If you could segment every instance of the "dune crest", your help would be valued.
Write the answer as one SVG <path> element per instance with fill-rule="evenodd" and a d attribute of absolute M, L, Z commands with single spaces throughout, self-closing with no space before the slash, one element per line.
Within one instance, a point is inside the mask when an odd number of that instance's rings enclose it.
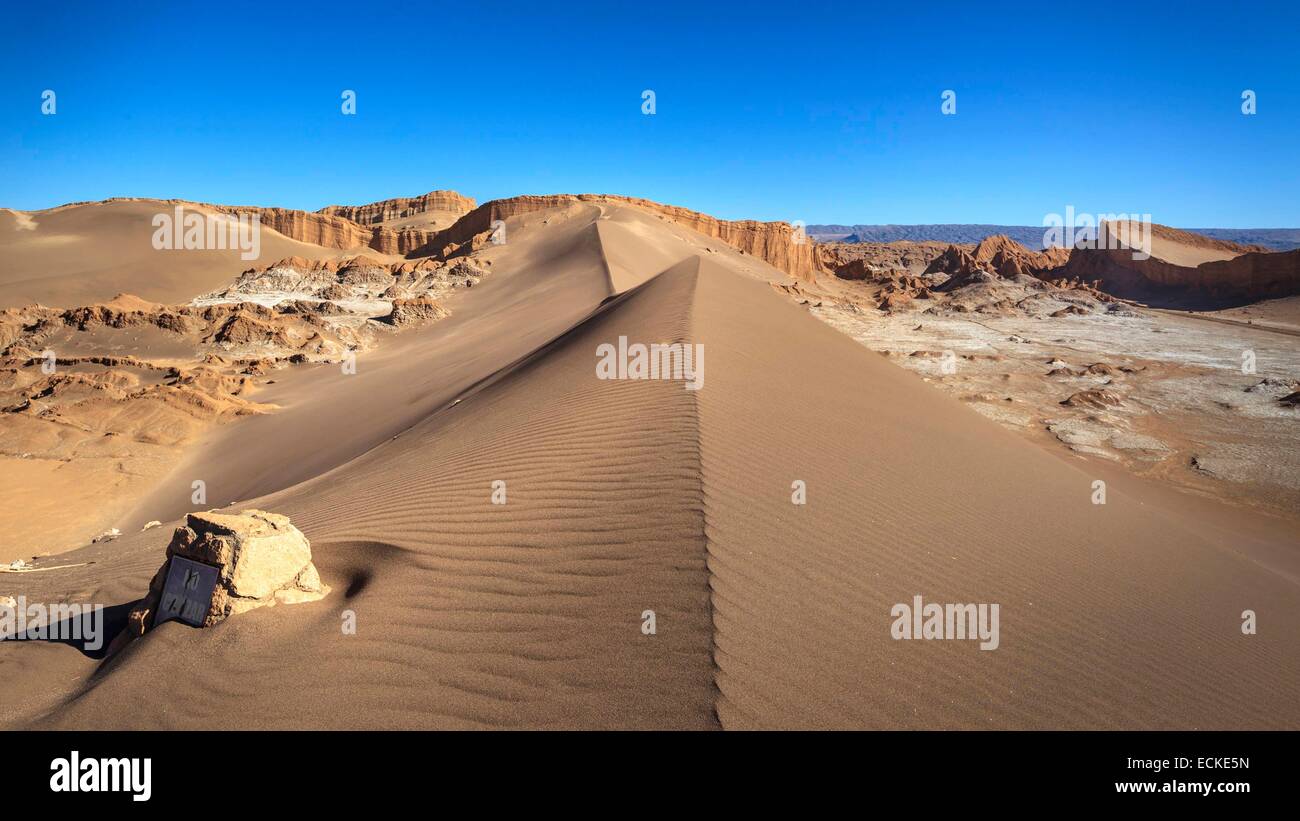
<path fill-rule="evenodd" d="M 440 249 L 448 245 L 460 245 L 492 230 L 492 222 L 527 213 L 578 203 L 610 204 L 635 207 L 707 236 L 719 239 L 744 253 L 752 255 L 793 277 L 808 282 L 815 281 L 817 274 L 823 271 L 811 240 L 799 234 L 792 224 L 782 222 L 726 221 L 687 209 L 638 198 L 598 194 L 563 194 L 559 195 L 523 196 L 491 201 L 472 211 L 433 240 L 433 246 Z"/>

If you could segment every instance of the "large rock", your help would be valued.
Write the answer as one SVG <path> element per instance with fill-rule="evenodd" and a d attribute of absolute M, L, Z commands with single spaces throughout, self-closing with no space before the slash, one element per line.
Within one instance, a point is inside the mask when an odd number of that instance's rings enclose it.
<path fill-rule="evenodd" d="M 264 606 L 300 603 L 321 599 L 329 592 L 312 563 L 310 545 L 305 536 L 284 516 L 250 508 L 236 515 L 214 511 L 188 514 L 185 525 L 176 529 L 167 550 L 167 559 L 152 579 L 148 595 L 129 615 L 128 632 L 132 638 L 152 628 L 173 556 L 181 557 L 219 568 L 216 586 L 202 626 L 209 627 L 231 616 Z"/>
<path fill-rule="evenodd" d="M 439 320 L 450 315 L 450 311 L 436 299 L 426 295 L 411 299 L 398 298 L 393 300 L 390 313 L 378 320 L 397 326 L 410 325 Z"/>

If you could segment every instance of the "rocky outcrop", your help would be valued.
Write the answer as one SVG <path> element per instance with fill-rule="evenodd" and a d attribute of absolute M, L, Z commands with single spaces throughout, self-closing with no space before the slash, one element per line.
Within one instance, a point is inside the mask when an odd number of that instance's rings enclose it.
<path fill-rule="evenodd" d="M 139 198 L 109 198 L 102 203 L 146 201 L 210 212 L 233 215 L 248 214 L 258 216 L 260 224 L 294 240 L 323 247 L 344 250 L 358 250 L 366 248 L 388 255 L 406 255 L 429 244 L 437 232 L 420 228 L 389 228 L 376 224 L 360 224 L 342 215 L 356 208 L 357 214 L 378 213 L 385 211 L 384 202 L 364 206 L 330 206 L 317 212 L 275 207 L 251 206 L 232 206 L 176 199 L 146 200 Z M 449 191 L 434 191 L 424 197 L 408 198 L 409 202 L 416 203 L 427 197 L 430 204 L 444 203 L 454 207 L 448 210 L 456 211 L 473 205 L 473 200 Z M 58 208 L 67 208 L 91 203 L 71 203 Z M 400 204 L 404 200 L 387 201 Z M 363 209 L 376 208 L 372 213 Z M 392 207 L 402 210 L 400 205 Z"/>
<path fill-rule="evenodd" d="M 439 212 L 463 215 L 473 210 L 477 204 L 473 199 L 449 190 L 437 190 L 418 197 L 395 198 L 358 206 L 329 206 L 319 210 L 318 214 L 341 217 L 365 226 L 430 212 Z"/>
<path fill-rule="evenodd" d="M 280 208 L 223 206 L 207 206 L 232 215 L 251 213 L 259 215 L 261 225 L 272 229 L 294 240 L 333 249 L 349 250 L 367 248 L 389 255 L 405 255 L 428 244 L 436 232 L 419 229 L 391 229 L 380 226 L 363 226 L 341 216 Z"/>
<path fill-rule="evenodd" d="M 488 272 L 471 257 L 460 257 L 451 262 L 430 257 L 391 263 L 363 256 L 349 259 L 314 261 L 293 257 L 281 260 L 269 266 L 246 270 L 231 287 L 201 298 L 201 302 L 258 299 L 264 303 L 273 300 L 277 310 L 284 313 L 321 316 L 355 314 L 391 324 L 407 324 L 408 319 L 418 317 L 422 322 L 449 314 L 439 303 L 457 290 L 476 286 Z M 410 303 L 386 316 L 379 312 L 390 307 L 381 303 L 392 300 L 406 300 Z M 418 302 L 421 297 L 430 298 L 428 303 Z"/>
<path fill-rule="evenodd" d="M 970 251 L 955 245 L 951 245 L 925 268 L 924 275 L 945 274 L 949 276 L 948 282 L 950 286 L 962 284 L 974 277 L 985 273 L 983 269 L 976 261 Z"/>
<path fill-rule="evenodd" d="M 1122 404 L 1122 400 L 1120 396 L 1112 391 L 1101 388 L 1078 391 L 1059 403 L 1064 406 L 1078 408 L 1104 409 L 1116 407 Z"/>
<path fill-rule="evenodd" d="M 450 315 L 450 311 L 443 306 L 438 300 L 427 296 L 422 296 L 414 299 L 393 299 L 391 312 L 379 320 L 395 326 L 402 326 L 420 324 L 444 318 Z"/>
<path fill-rule="evenodd" d="M 477 208 L 437 235 L 429 246 L 419 252 L 447 256 L 491 230 L 493 221 L 545 209 L 563 207 L 578 203 L 607 203 L 633 206 L 657 215 L 709 237 L 718 239 L 783 271 L 796 279 L 811 283 L 823 270 L 814 243 L 788 223 L 722 220 L 684 208 L 660 204 L 649 200 L 611 195 L 588 194 L 525 196 L 491 201 Z"/>
<path fill-rule="evenodd" d="M 925 274 L 944 273 L 950 275 L 955 283 L 969 279 L 978 272 L 989 272 L 1005 279 L 1013 279 L 1019 276 L 1031 276 L 1043 279 L 1050 278 L 1051 274 L 1065 265 L 1070 257 L 1069 249 L 1051 248 L 1041 252 L 1032 251 L 1004 235 L 997 235 L 983 239 L 971 249 L 952 244 L 926 268 Z"/>
<path fill-rule="evenodd" d="M 716 238 L 781 270 L 793 277 L 811 283 L 824 268 L 812 240 L 788 223 L 722 220 L 687 209 L 638 198 L 596 194 L 525 196 L 495 200 L 473 209 L 473 200 L 449 191 L 435 191 L 421 197 L 396 199 L 360 206 L 330 206 L 317 212 L 258 206 L 230 206 L 175 200 L 159 200 L 167 204 L 189 206 L 232 215 L 257 214 L 262 225 L 292 239 L 317 246 L 342 250 L 370 249 L 386 255 L 445 258 L 484 247 L 493 222 L 520 214 L 582 202 L 633 205 L 707 236 Z M 443 207 L 453 213 L 472 208 L 453 224 L 441 230 L 385 227 L 374 220 L 401 218 L 402 213 L 418 213 L 417 209 L 438 210 Z M 354 221 L 347 214 L 367 222 Z"/>
<path fill-rule="evenodd" d="M 947 243 L 898 241 L 885 243 L 847 242 L 824 243 L 816 246 L 821 267 L 832 272 L 841 279 L 856 280 L 872 280 L 884 275 L 918 275 L 924 272 L 930 262 L 949 247 Z"/>
<path fill-rule="evenodd" d="M 179 557 L 217 568 L 216 584 L 206 608 L 195 614 L 202 627 L 210 627 L 232 616 L 262 607 L 313 601 L 323 598 L 328 592 L 311 560 L 310 544 L 304 535 L 284 516 L 250 508 L 236 515 L 214 511 L 188 514 L 184 526 L 177 528 L 167 549 L 166 560 L 153 577 L 148 594 L 129 614 L 127 632 L 129 639 L 141 635 L 155 625 L 161 609 L 165 620 L 175 608 L 173 602 L 162 601 L 173 557 Z"/>
<path fill-rule="evenodd" d="M 1061 275 L 1088 281 L 1099 281 L 1101 289 L 1118 296 L 1170 307 L 1218 308 L 1244 304 L 1266 299 L 1300 294 L 1300 250 L 1273 252 L 1257 246 L 1245 246 L 1153 224 L 1151 255 L 1147 258 L 1135 258 L 1134 249 L 1125 244 L 1123 231 L 1109 235 L 1118 238 L 1089 247 L 1074 249 Z M 1218 257 L 1191 265 L 1199 257 Z"/>
<path fill-rule="evenodd" d="M 1070 249 L 1053 247 L 1040 251 L 1034 251 L 1005 235 L 993 235 L 980 241 L 971 252 L 975 262 L 1005 278 L 1011 278 L 1021 274 L 1044 278 L 1048 273 L 1064 266 L 1070 258 Z"/>

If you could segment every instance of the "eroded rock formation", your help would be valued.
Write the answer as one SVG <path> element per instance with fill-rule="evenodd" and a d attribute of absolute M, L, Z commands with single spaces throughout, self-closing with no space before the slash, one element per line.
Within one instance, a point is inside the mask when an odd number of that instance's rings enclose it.
<path fill-rule="evenodd" d="M 328 248 L 347 250 L 367 248 L 389 255 L 405 255 L 428 244 L 436 232 L 420 229 L 392 229 L 379 226 L 363 226 L 341 216 L 281 208 L 209 205 L 208 207 L 234 215 L 250 213 L 259 215 L 261 224 L 295 240 Z"/>
<path fill-rule="evenodd" d="M 841 279 L 856 280 L 874 279 L 882 275 L 918 275 L 924 272 L 930 262 L 948 247 L 947 243 L 898 241 L 887 243 L 870 243 L 842 242 L 819 244 L 817 250 L 821 266 Z"/>
<path fill-rule="evenodd" d="M 319 214 L 342 217 L 362 225 L 371 225 L 430 212 L 439 212 L 463 215 L 473 210 L 477 205 L 475 200 L 450 190 L 437 190 L 418 197 L 395 198 L 358 206 L 329 206 L 319 210 Z"/>
<path fill-rule="evenodd" d="M 284 516 L 250 508 L 236 515 L 212 511 L 188 514 L 185 525 L 176 529 L 167 549 L 166 560 L 153 577 L 146 598 L 134 607 L 128 617 L 127 636 L 132 639 L 155 627 L 161 611 L 164 620 L 175 608 L 163 598 L 169 571 L 175 556 L 218 568 L 216 584 L 206 610 L 196 615 L 202 627 L 210 627 L 232 616 L 262 607 L 319 600 L 328 594 L 329 588 L 323 584 L 312 561 L 309 540 Z"/>
<path fill-rule="evenodd" d="M 523 196 L 491 201 L 473 210 L 447 229 L 437 234 L 429 248 L 421 249 L 421 253 L 447 255 L 491 231 L 493 221 L 548 208 L 562 207 L 581 202 L 596 203 L 606 202 L 634 206 L 710 237 L 716 238 L 781 270 L 797 279 L 812 283 L 823 269 L 813 242 L 788 223 L 722 220 L 684 208 L 660 204 L 649 200 L 611 195 L 585 194 Z"/>
<path fill-rule="evenodd" d="M 1099 246 L 1074 249 L 1061 275 L 1088 281 L 1098 281 L 1102 289 L 1114 295 L 1175 307 L 1221 307 L 1244 304 L 1265 299 L 1300 294 L 1300 250 L 1273 252 L 1258 246 L 1246 246 L 1153 224 L 1151 228 L 1152 245 L 1149 258 L 1128 244 L 1128 231 L 1121 227 L 1111 231 L 1112 242 L 1100 242 Z"/>
<path fill-rule="evenodd" d="M 982 240 L 972 248 L 951 245 L 927 266 L 925 273 L 946 273 L 954 277 L 968 278 L 977 271 L 987 271 L 1006 279 L 1027 275 L 1045 279 L 1051 278 L 1050 274 L 1065 265 L 1071 256 L 1068 248 L 1050 248 L 1041 252 L 1032 251 L 1004 235 L 995 235 Z"/>

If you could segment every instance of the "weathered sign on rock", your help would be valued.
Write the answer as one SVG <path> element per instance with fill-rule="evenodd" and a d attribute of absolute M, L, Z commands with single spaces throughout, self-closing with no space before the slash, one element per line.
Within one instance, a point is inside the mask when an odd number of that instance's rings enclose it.
<path fill-rule="evenodd" d="M 210 627 L 229 617 L 260 607 L 318 600 L 329 592 L 312 563 L 309 540 L 284 516 L 252 509 L 236 514 L 214 511 L 188 514 L 185 525 L 176 529 L 167 550 L 167 560 L 154 576 L 147 596 L 130 612 L 126 636 L 133 638 L 168 620 L 178 620 L 196 627 Z"/>
<path fill-rule="evenodd" d="M 209 611 L 220 571 L 218 567 L 199 563 L 179 556 L 173 556 L 170 560 L 157 614 L 154 619 L 155 624 L 174 619 L 199 627 L 203 625 Z"/>

